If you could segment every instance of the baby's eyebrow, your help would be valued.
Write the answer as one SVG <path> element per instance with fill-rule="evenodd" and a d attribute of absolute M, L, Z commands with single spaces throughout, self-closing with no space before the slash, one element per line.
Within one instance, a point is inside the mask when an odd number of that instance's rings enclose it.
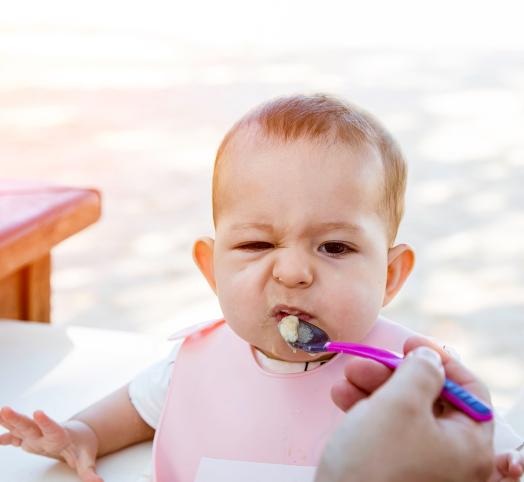
<path fill-rule="evenodd" d="M 306 230 L 313 232 L 321 232 L 339 230 L 343 230 L 350 231 L 356 234 L 362 232 L 362 227 L 356 224 L 335 221 L 337 222 L 324 222 L 307 226 Z M 250 223 L 241 223 L 230 226 L 232 230 L 237 230 L 254 229 L 271 232 L 275 229 L 271 224 L 256 222 L 252 222 Z"/>
<path fill-rule="evenodd" d="M 256 229 L 266 231 L 271 231 L 273 230 L 273 226 L 269 224 L 263 223 L 258 223 L 255 222 L 251 223 L 241 223 L 232 225 L 230 229 L 235 230 Z"/>
<path fill-rule="evenodd" d="M 327 231 L 339 230 L 343 230 L 350 231 L 355 233 L 359 233 L 363 230 L 361 226 L 355 224 L 344 222 L 323 222 L 312 226 L 312 230 Z"/>

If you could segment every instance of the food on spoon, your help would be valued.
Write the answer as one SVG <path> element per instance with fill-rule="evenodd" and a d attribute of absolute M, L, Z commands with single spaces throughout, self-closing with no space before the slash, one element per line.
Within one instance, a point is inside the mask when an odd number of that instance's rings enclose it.
<path fill-rule="evenodd" d="M 303 323 L 300 323 L 297 332 L 297 338 L 300 343 L 305 344 L 310 342 L 313 338 L 313 332 L 310 327 Z"/>
<path fill-rule="evenodd" d="M 299 336 L 299 320 L 297 316 L 293 315 L 288 315 L 279 322 L 278 327 L 280 333 L 284 340 L 288 343 L 293 343 L 297 341 Z"/>

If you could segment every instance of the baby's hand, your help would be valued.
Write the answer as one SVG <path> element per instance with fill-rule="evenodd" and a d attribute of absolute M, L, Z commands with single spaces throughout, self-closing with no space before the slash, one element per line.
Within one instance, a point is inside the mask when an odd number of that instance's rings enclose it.
<path fill-rule="evenodd" d="M 26 451 L 32 453 L 58 459 L 65 462 L 76 471 L 82 482 L 104 482 L 95 472 L 95 463 L 98 446 L 98 440 L 95 433 L 85 424 L 79 421 L 70 421 L 62 425 L 49 418 L 43 411 L 36 411 L 32 419 L 16 412 L 7 406 L 0 410 L 0 424 L 10 432 L 0 435 L 0 445 L 11 445 L 20 447 Z"/>
<path fill-rule="evenodd" d="M 524 473 L 524 456 L 521 452 L 515 451 L 496 455 L 495 460 L 495 468 L 494 472 L 488 482 L 518 482 Z"/>

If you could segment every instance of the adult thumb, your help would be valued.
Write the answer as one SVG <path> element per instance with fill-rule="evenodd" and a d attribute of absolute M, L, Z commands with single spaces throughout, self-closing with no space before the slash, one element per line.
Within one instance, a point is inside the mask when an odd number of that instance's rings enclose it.
<path fill-rule="evenodd" d="M 437 352 L 425 346 L 421 346 L 411 351 L 380 390 L 380 398 L 384 397 L 390 400 L 408 400 L 416 401 L 417 405 L 421 404 L 431 407 L 439 395 L 442 389 L 445 377 L 444 370 L 440 356 Z"/>

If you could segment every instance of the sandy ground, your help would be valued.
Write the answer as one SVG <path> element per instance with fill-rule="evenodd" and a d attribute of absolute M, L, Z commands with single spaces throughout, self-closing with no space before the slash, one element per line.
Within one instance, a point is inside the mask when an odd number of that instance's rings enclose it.
<path fill-rule="evenodd" d="M 296 42 L 246 43 L 234 49 L 214 44 L 212 38 L 199 42 L 131 24 L 119 29 L 115 11 L 101 26 L 85 24 L 79 16 L 61 23 L 50 15 L 29 21 L 20 13 L 0 22 L 0 177 L 49 180 L 61 184 L 98 187 L 103 192 L 104 216 L 99 223 L 62 244 L 54 251 L 53 322 L 167 335 L 183 325 L 217 316 L 219 307 L 191 260 L 191 243 L 197 236 L 212 233 L 210 213 L 210 176 L 215 150 L 225 130 L 250 107 L 269 97 L 298 92 L 328 92 L 346 97 L 378 115 L 400 141 L 410 165 L 408 207 L 399 238 L 414 245 L 418 256 L 416 270 L 400 296 L 384 313 L 398 321 L 446 341 L 460 352 L 466 362 L 488 381 L 498 407 L 508 408 L 524 385 L 523 356 L 524 322 L 524 49 L 493 48 L 473 49 L 445 45 L 421 49 L 382 45 L 301 45 Z"/>

